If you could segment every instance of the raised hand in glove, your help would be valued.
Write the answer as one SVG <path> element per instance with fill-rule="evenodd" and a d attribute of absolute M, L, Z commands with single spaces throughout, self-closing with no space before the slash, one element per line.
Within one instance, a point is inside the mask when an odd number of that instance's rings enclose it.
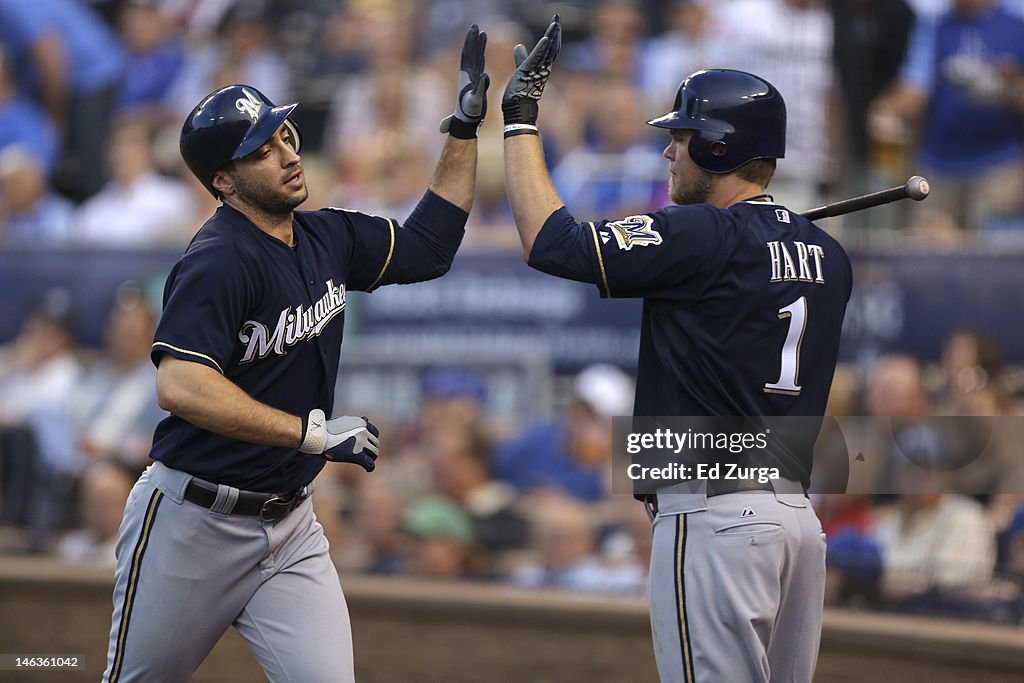
<path fill-rule="evenodd" d="M 343 416 L 327 420 L 322 409 L 313 409 L 303 422 L 303 439 L 299 450 L 304 453 L 321 455 L 332 462 L 347 462 L 360 465 L 368 472 L 375 470 L 375 461 L 379 452 L 379 430 L 365 417 Z"/>
<path fill-rule="evenodd" d="M 476 139 L 479 127 L 485 117 L 487 106 L 486 92 L 489 85 L 489 76 L 484 71 L 484 52 L 487 40 L 487 34 L 480 31 L 477 25 L 473 24 L 467 33 L 462 50 L 456 105 L 454 113 L 441 121 L 440 131 L 461 139 Z"/>
<path fill-rule="evenodd" d="M 538 104 L 550 74 L 550 69 L 560 50 L 561 44 L 561 32 L 560 17 L 556 14 L 544 35 L 538 42 L 531 52 L 527 53 L 526 47 L 520 43 L 514 49 L 514 58 L 517 67 L 505 89 L 502 100 L 502 105 L 505 127 L 505 136 L 527 133 L 536 134 L 536 123 L 538 115 Z"/>

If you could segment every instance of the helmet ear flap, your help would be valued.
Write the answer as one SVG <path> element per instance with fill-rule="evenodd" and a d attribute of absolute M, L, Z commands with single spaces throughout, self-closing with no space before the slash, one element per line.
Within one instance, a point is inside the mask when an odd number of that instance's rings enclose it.
<path fill-rule="evenodd" d="M 292 122 L 291 118 L 285 118 L 284 124 L 290 134 L 293 144 L 294 151 L 297 153 L 301 150 L 302 142 L 298 127 Z"/>
<path fill-rule="evenodd" d="M 691 158 L 697 166 L 711 173 L 719 173 L 726 172 L 729 160 L 727 153 L 728 148 L 720 133 L 696 130 L 689 141 L 688 150 Z"/>

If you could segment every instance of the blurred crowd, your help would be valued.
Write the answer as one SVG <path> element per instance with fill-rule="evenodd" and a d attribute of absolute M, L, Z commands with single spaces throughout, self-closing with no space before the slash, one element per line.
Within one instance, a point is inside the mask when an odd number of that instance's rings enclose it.
<path fill-rule="evenodd" d="M 789 105 L 788 151 L 768 191 L 797 210 L 897 183 L 915 171 L 932 180 L 933 198 L 919 206 L 893 206 L 849 216 L 837 231 L 905 226 L 929 239 L 1024 233 L 1024 3 L 1020 0 L 710 0 L 569 2 L 432 0 L 94 0 L 0 1 L 0 245 L 183 249 L 215 204 L 183 166 L 176 145 L 183 118 L 207 92 L 233 82 L 251 83 L 279 104 L 297 100 L 312 207 L 336 205 L 403 219 L 422 194 L 443 140 L 436 126 L 450 110 L 463 31 L 474 21 L 489 33 L 490 115 L 481 132 L 478 192 L 466 239 L 470 247 L 517 248 L 504 191 L 500 103 L 514 45 L 536 37 L 556 10 L 562 14 L 566 42 L 540 112 L 546 155 L 557 187 L 579 218 L 616 218 L 667 204 L 663 138 L 642 122 L 669 109 L 680 77 L 708 65 L 753 70 L 779 86 Z M 642 595 L 646 589 L 651 527 L 644 508 L 629 496 L 610 494 L 611 416 L 632 413 L 632 380 L 616 368 L 597 364 L 560 383 L 555 412 L 544 421 L 490 420 L 485 385 L 471 367 L 437 367 L 423 374 L 420 412 L 410 423 L 385 423 L 381 466 L 371 476 L 346 466 L 328 466 L 317 480 L 316 508 L 342 575 L 358 572 L 501 581 L 516 585 Z M 156 315 L 138 287 L 129 283 L 111 292 L 104 348 L 81 348 L 66 290 L 48 291 L 0 354 L 0 552 L 49 553 L 68 560 L 113 563 L 113 542 L 128 492 L 147 461 L 154 426 L 164 415 L 156 405 L 149 351 Z M 812 496 L 829 538 L 829 603 L 1024 623 L 1024 490 L 1011 447 L 969 483 L 940 476 L 900 493 Z M 964 329 L 946 340 L 941 362 L 931 365 L 895 353 L 837 372 L 829 414 L 921 418 L 931 415 L 1024 416 L 1020 378 L 985 337 Z"/>
<path fill-rule="evenodd" d="M 867 438 L 856 441 L 870 455 L 858 458 L 868 470 L 856 493 L 811 495 L 828 542 L 826 602 L 832 604 L 968 618 L 1024 625 L 1024 471 L 1019 457 L 1024 425 L 1020 369 L 1005 365 L 1000 348 L 983 334 L 967 329 L 954 332 L 944 341 L 939 362 L 928 365 L 906 354 L 892 353 L 881 356 L 869 371 L 850 366 L 839 366 L 830 396 L 828 416 L 858 415 L 868 424 Z M 825 491 L 840 490 L 816 479 L 828 470 L 827 463 L 820 463 L 815 480 Z M 829 439 L 827 423 L 822 438 Z"/>
<path fill-rule="evenodd" d="M 1024 2 L 1017 0 L 645 0 L 468 2 L 463 0 L 54 0 L 42 3 L 0 0 L 0 244 L 61 244 L 105 247 L 184 246 L 213 208 L 212 200 L 185 170 L 175 147 L 183 118 L 202 97 L 218 87 L 240 81 L 256 86 L 278 104 L 297 100 L 312 206 L 341 205 L 403 219 L 423 191 L 442 143 L 437 124 L 450 110 L 462 36 L 472 21 L 487 30 L 492 114 L 482 129 L 478 194 L 470 224 L 470 246 L 511 247 L 515 239 L 504 194 L 499 99 L 512 67 L 512 45 L 529 41 L 557 10 L 562 16 L 566 43 L 541 113 L 547 159 L 559 191 L 581 219 L 614 218 L 667 204 L 663 137 L 642 122 L 669 109 L 681 77 L 704 66 L 754 70 L 780 88 L 789 107 L 788 152 L 770 188 L 778 200 L 798 210 L 903 181 L 912 172 L 928 176 L 935 190 L 930 201 L 920 206 L 897 205 L 848 217 L 834 229 L 909 226 L 930 238 L 977 234 L 1011 235 L 1024 226 Z"/>
<path fill-rule="evenodd" d="M 436 580 L 479 580 L 525 587 L 643 596 L 646 590 L 652 527 L 644 506 L 613 486 L 612 417 L 632 413 L 633 381 L 618 367 L 596 363 L 560 381 L 553 413 L 530 420 L 491 415 L 486 381 L 478 368 L 458 365 L 427 366 L 421 373 L 419 412 L 406 422 L 374 414 L 382 433 L 382 457 L 374 474 L 344 465 L 328 465 L 316 480 L 315 509 L 341 574 L 409 575 Z M 1024 625 L 1024 471 L 1019 457 L 1024 411 L 1021 370 L 1005 366 L 999 347 L 977 332 L 961 329 L 945 340 L 940 361 L 930 365 L 898 353 L 882 354 L 872 366 L 840 365 L 827 409 L 830 417 L 869 420 L 871 439 L 868 484 L 845 489 L 827 480 L 830 464 L 818 462 L 811 497 L 828 537 L 828 603 L 834 605 L 958 617 Z M 121 511 L 134 481 L 147 463 L 154 426 L 164 415 L 153 398 L 155 371 L 148 357 L 155 316 L 133 283 L 125 283 L 111 299 L 105 347 L 89 350 L 76 346 L 66 290 L 51 290 L 27 319 L 19 336 L 0 349 L 0 554 L 48 554 L 67 561 L 112 564 Z M 976 436 L 977 424 L 954 428 L 954 438 L 929 416 L 979 416 L 986 429 L 979 446 L 965 458 L 955 455 L 963 433 Z M 827 420 L 818 449 L 833 437 Z"/>

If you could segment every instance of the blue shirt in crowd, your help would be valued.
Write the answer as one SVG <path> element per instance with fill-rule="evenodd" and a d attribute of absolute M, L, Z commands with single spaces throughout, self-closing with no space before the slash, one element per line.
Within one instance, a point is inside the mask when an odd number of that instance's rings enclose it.
<path fill-rule="evenodd" d="M 64 49 L 70 88 L 73 93 L 89 93 L 114 83 L 121 74 L 125 62 L 123 49 L 117 36 L 93 10 L 74 0 L 46 0 L 42 2 L 27 2 L 23 0 L 0 0 L 0 40 L 11 57 L 13 68 L 21 88 L 33 92 L 38 89 L 39 76 L 31 55 L 32 45 L 49 31 L 58 32 Z"/>
<path fill-rule="evenodd" d="M 568 442 L 564 427 L 559 422 L 535 425 L 519 438 L 505 444 L 495 452 L 492 462 L 492 469 L 495 477 L 523 491 L 549 487 L 559 489 L 568 494 L 583 501 L 599 501 L 605 496 L 602 468 L 586 468 L 578 464 L 569 453 Z"/>
<path fill-rule="evenodd" d="M 43 110 L 30 99 L 23 96 L 16 96 L 4 102 L 0 102 L 0 150 L 13 145 L 20 145 L 42 163 L 47 175 L 51 173 L 56 162 L 58 154 L 58 144 L 54 126 Z"/>
<path fill-rule="evenodd" d="M 130 53 L 131 69 L 127 70 L 120 84 L 117 105 L 122 110 L 146 106 L 163 104 L 171 87 L 178 77 L 184 64 L 184 47 L 179 40 L 169 40 L 145 54 Z"/>
<path fill-rule="evenodd" d="M 902 74 L 903 78 L 929 96 L 926 126 L 920 145 L 920 157 L 923 165 L 951 175 L 972 175 L 1019 158 L 1024 148 L 1024 120 L 1010 108 L 972 98 L 956 81 L 960 72 L 974 64 L 995 64 L 1003 59 L 1024 68 L 1024 19 L 999 5 L 974 17 L 949 11 L 932 20 L 921 22 L 916 30 Z"/>

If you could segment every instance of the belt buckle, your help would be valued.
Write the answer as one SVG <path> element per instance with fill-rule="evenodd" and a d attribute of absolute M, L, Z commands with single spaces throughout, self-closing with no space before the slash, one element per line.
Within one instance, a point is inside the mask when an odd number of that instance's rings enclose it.
<path fill-rule="evenodd" d="M 294 509 L 298 493 L 294 492 L 286 496 L 275 496 L 267 500 L 262 504 L 259 515 L 261 521 L 268 522 L 278 521 L 282 519 Z"/>

